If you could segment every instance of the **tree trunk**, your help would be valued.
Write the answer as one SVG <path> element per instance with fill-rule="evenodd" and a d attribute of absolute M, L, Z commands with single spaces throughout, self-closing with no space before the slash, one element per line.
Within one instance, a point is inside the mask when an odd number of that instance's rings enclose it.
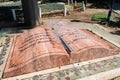
<path fill-rule="evenodd" d="M 84 0 L 85 6 L 85 8 L 87 4 L 87 0 Z"/>
<path fill-rule="evenodd" d="M 39 9 L 37 3 L 38 0 L 22 0 L 22 4 L 24 17 L 24 21 L 26 26 L 36 26 L 37 24 L 38 21 L 39 23 Z"/>
<path fill-rule="evenodd" d="M 110 20 L 111 16 L 114 3 L 114 0 L 111 0 L 110 6 L 110 10 L 109 10 L 107 18 L 107 22 L 110 23 Z"/>

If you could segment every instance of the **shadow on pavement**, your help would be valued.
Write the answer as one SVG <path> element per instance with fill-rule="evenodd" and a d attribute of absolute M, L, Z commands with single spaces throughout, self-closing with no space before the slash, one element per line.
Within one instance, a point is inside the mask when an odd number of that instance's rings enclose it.
<path fill-rule="evenodd" d="M 71 22 L 82 22 L 79 20 L 71 20 Z"/>
<path fill-rule="evenodd" d="M 120 37 L 120 30 L 112 32 L 111 31 L 112 34 L 119 35 Z"/>

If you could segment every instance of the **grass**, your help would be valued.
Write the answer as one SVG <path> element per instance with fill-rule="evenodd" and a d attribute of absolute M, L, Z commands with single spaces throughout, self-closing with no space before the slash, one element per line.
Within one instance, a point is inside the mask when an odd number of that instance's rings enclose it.
<path fill-rule="evenodd" d="M 22 8 L 22 5 L 20 1 L 16 2 L 15 2 L 7 4 L 1 4 L 0 7 L 1 9 L 5 8 L 10 9 L 18 9 Z"/>
<path fill-rule="evenodd" d="M 108 24 L 107 23 L 107 15 L 103 13 L 96 13 L 98 14 L 94 14 L 92 18 L 93 21 L 97 21 L 102 25 Z M 111 21 L 113 21 L 111 17 L 110 20 Z"/>
<path fill-rule="evenodd" d="M 83 3 L 79 2 L 78 1 L 77 6 L 82 6 L 82 4 Z"/>
<path fill-rule="evenodd" d="M 97 13 L 99 14 L 94 14 L 92 18 L 93 21 L 98 21 L 98 23 L 102 25 L 106 25 L 107 24 L 111 27 L 115 27 L 120 25 L 119 22 L 120 20 L 117 20 L 113 18 L 115 16 L 112 15 L 111 19 L 110 17 L 110 22 L 108 24 L 107 20 L 107 15 L 103 13 Z"/>
<path fill-rule="evenodd" d="M 42 14 L 51 14 L 52 13 L 64 11 L 64 3 L 60 2 L 62 3 L 49 3 L 43 4 L 39 4 L 39 8 L 40 6 L 42 10 Z M 68 5 L 65 5 L 67 9 L 67 11 L 72 11 L 73 9 L 73 7 Z"/>
<path fill-rule="evenodd" d="M 5 19 L 10 20 L 11 20 L 12 16 L 11 18 L 12 15 L 10 10 L 13 9 L 22 9 L 22 6 L 20 1 L 18 2 L 12 2 L 14 3 L 0 5 L 0 13 L 1 11 L 0 16 L 0 21 L 3 20 L 7 20 Z M 49 14 L 62 11 L 64 10 L 64 5 L 63 4 L 51 3 L 47 3 L 45 4 L 41 4 L 37 6 L 41 7 L 42 11 L 42 14 Z M 16 14 L 18 18 L 24 17 L 23 16 L 23 12 L 19 10 L 16 10 Z"/>
<path fill-rule="evenodd" d="M 0 17 L 0 21 L 3 20 L 7 20 L 5 19 L 11 20 L 12 17 L 10 16 L 12 16 L 11 13 L 10 9 L 22 9 L 22 6 L 20 1 L 18 2 L 12 2 L 14 3 L 0 5 L 0 12 L 1 10 Z M 49 14 L 59 12 L 64 11 L 64 3 L 48 3 L 44 4 L 40 4 L 37 6 L 41 7 L 42 11 L 42 14 Z M 24 17 L 23 16 L 23 12 L 19 10 L 16 10 L 17 19 L 18 18 Z M 65 5 L 67 9 L 67 11 L 72 11 L 73 9 L 73 7 L 71 6 Z"/>
<path fill-rule="evenodd" d="M 56 11 L 54 12 L 59 11 L 63 11 L 64 7 L 64 5 L 63 4 L 51 3 L 47 3 L 45 4 L 40 4 L 39 7 L 41 7 L 42 11 L 42 14 L 53 12 Z"/>
<path fill-rule="evenodd" d="M 67 9 L 67 11 L 73 11 L 73 6 L 67 5 L 65 5 Z"/>
<path fill-rule="evenodd" d="M 107 15 L 102 13 L 97 13 L 99 14 L 94 14 L 92 20 L 96 21 L 100 21 L 107 18 Z"/>

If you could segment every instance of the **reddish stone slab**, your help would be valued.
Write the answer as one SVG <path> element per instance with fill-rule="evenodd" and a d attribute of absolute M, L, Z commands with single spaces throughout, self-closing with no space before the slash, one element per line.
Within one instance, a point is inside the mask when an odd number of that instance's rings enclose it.
<path fill-rule="evenodd" d="M 5 69 L 4 74 L 4 78 L 20 75 L 36 71 L 47 69 L 55 67 L 59 67 L 63 65 L 69 64 L 70 60 L 69 61 L 69 56 L 60 42 L 55 36 L 49 28 L 37 28 L 32 30 L 31 30 L 25 33 L 15 36 L 14 39 L 13 43 L 7 63 Z"/>
<path fill-rule="evenodd" d="M 64 39 L 67 44 L 72 50 L 70 57 L 71 55 L 71 63 L 83 61 L 91 60 L 93 59 L 105 57 L 113 55 L 119 54 L 119 52 L 118 48 L 114 46 L 106 41 L 97 36 L 91 32 L 85 29 L 79 29 L 67 27 L 62 27 L 58 29 L 58 33 L 59 33 L 62 39 Z"/>
<path fill-rule="evenodd" d="M 68 54 L 61 43 L 52 31 L 51 29 L 47 28 L 37 28 L 24 33 L 16 36 L 14 38 L 13 44 L 11 48 L 7 63 L 5 69 L 3 77 L 5 78 L 15 76 L 24 74 L 41 70 L 43 70 L 56 67 L 60 67 L 60 66 L 81 61 L 85 61 L 94 59 L 99 58 L 115 55 L 120 53 L 119 52 L 118 48 L 104 40 L 97 36 L 91 32 L 87 30 L 83 29 L 74 28 L 66 27 L 60 27 L 56 29 L 60 36 L 65 42 L 70 49 L 71 47 L 72 52 L 70 53 L 70 57 Z"/>

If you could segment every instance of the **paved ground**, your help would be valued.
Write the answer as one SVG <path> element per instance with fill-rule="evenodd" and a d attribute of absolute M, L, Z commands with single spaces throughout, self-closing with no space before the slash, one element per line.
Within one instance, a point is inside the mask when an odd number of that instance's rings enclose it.
<path fill-rule="evenodd" d="M 42 27 L 46 27 L 44 26 L 49 27 L 56 27 L 60 26 L 58 27 L 62 26 L 66 27 L 65 26 L 78 28 L 87 29 L 98 35 L 106 40 L 119 47 L 120 47 L 120 35 L 118 34 L 111 33 L 111 29 L 107 28 L 104 27 L 98 24 L 90 23 L 79 22 L 78 20 L 68 19 L 53 19 L 47 20 L 49 19 L 44 19 L 42 20 L 43 24 Z M 1 32 L 0 36 L 2 36 L 8 34 L 12 35 L 17 33 L 21 33 L 27 30 L 17 28 L 11 29 L 13 28 L 7 28 L 9 29 L 4 29 L 0 31 Z"/>
<path fill-rule="evenodd" d="M 104 39 L 117 46 L 120 47 L 120 35 L 113 34 L 109 32 L 109 29 L 107 29 L 102 26 L 98 24 L 85 23 L 81 22 L 71 22 L 71 20 L 61 19 L 54 19 L 52 20 L 44 20 L 46 26 L 53 27 L 64 26 L 65 28 L 65 26 L 78 28 L 87 29 L 98 35 Z"/>
<path fill-rule="evenodd" d="M 87 62 L 87 64 L 83 65 L 80 63 L 80 66 L 79 66 L 75 64 L 71 65 L 73 66 L 69 68 L 67 67 L 68 68 L 61 70 L 63 69 L 57 69 L 59 70 L 55 72 L 42 75 L 41 76 L 41 72 L 28 74 L 27 76 L 27 74 L 23 76 L 20 76 L 13 79 L 18 79 L 20 78 L 24 80 L 32 80 L 39 79 L 44 80 L 42 79 L 47 80 L 55 80 L 53 79 L 62 80 L 74 80 L 80 78 L 84 80 L 86 79 L 83 77 L 92 76 L 90 75 L 96 74 L 92 80 L 96 80 L 97 76 L 98 75 L 103 77 L 98 80 L 107 80 L 107 79 L 119 76 L 120 72 L 119 65 L 120 67 L 119 61 L 120 57 L 118 56 L 116 57 L 114 57 L 106 59 L 106 58 L 100 61 L 99 60 L 95 60 L 98 62 L 90 61 L 92 62 Z M 52 27 L 54 27 L 55 28 L 63 26 L 64 27 L 71 27 L 78 28 L 87 29 L 100 36 L 107 40 L 118 47 L 120 47 L 120 35 L 117 35 L 109 33 L 109 29 L 107 29 L 97 24 L 85 23 L 81 22 L 73 21 L 69 19 L 53 19 L 47 20 L 49 19 L 44 19 L 43 22 L 44 25 L 41 26 Z M 4 30 L 2 30 L 3 32 L 1 33 L 5 34 L 10 33 L 12 34 L 13 33 L 15 34 L 21 32 L 19 31 L 24 32 L 24 30 L 13 29 L 12 28 L 10 32 L 10 30 L 5 30 L 5 33 Z M 106 74 L 109 74 L 109 77 L 102 76 Z M 102 75 L 98 73 L 102 73 L 103 71 L 103 74 Z M 118 72 L 117 74 L 115 73 Z M 91 77 L 87 77 L 89 78 Z M 88 80 L 87 78 L 86 80 Z M 89 72 L 91 73 L 88 73 Z"/>
<path fill-rule="evenodd" d="M 88 10 L 84 12 L 80 13 L 81 12 L 77 12 L 77 14 L 72 13 L 74 14 L 65 17 L 67 19 L 63 19 L 64 17 L 62 17 L 58 16 L 61 18 L 55 17 L 54 19 L 50 18 L 44 19 L 42 21 L 43 26 L 42 24 L 40 27 L 54 27 L 56 28 L 62 26 L 67 27 L 82 28 L 87 29 L 98 35 L 108 41 L 120 48 L 120 36 L 119 34 L 115 34 L 109 33 L 113 30 L 110 28 L 106 28 L 97 24 L 91 23 L 90 22 L 91 18 L 92 18 L 93 13 L 94 13 L 98 13 L 102 12 L 104 11 L 105 13 L 108 11 L 104 10 L 102 11 L 102 10 L 98 10 L 98 12 L 95 12 L 97 10 L 93 9 L 95 10 Z M 26 78 L 20 77 L 24 80 L 34 80 L 39 79 L 43 80 L 41 79 L 48 80 L 53 80 L 53 76 L 55 79 L 56 80 L 57 77 L 58 79 L 59 80 L 74 80 L 81 77 L 81 78 L 87 76 L 91 76 L 89 75 L 95 74 L 100 72 L 104 72 L 105 70 L 107 71 L 111 69 L 120 68 L 120 64 L 119 64 L 120 62 L 119 61 L 120 57 L 115 57 L 113 60 L 112 58 L 107 60 L 107 63 L 103 61 L 104 62 L 100 61 L 99 61 L 95 63 L 82 66 L 80 64 L 80 68 L 77 67 L 79 66 L 73 67 L 72 67 L 69 69 L 64 70 L 60 71 L 56 71 L 55 73 L 49 74 L 41 75 L 40 76 L 41 72 L 34 75 L 30 75 L 30 76 Z M 3 36 L 7 34 L 14 35 L 15 33 L 15 35 L 19 33 L 21 33 L 27 30 L 17 28 L 11 29 L 13 28 L 9 29 L 11 28 L 7 29 L 2 29 L 0 32 L 1 32 L 0 36 Z M 117 74 L 112 74 L 111 78 L 113 78 L 113 76 L 119 76 L 120 72 L 119 74 L 115 75 Z M 79 69 L 81 69 L 80 73 L 86 73 L 84 74 L 79 74 Z M 90 12 L 89 15 L 86 13 Z M 108 72 L 111 73 L 115 73 L 113 72 Z M 92 66 L 92 70 L 91 68 L 90 66 Z M 95 11 L 93 12 L 92 14 L 92 11 Z M 94 80 L 96 79 L 91 79 Z M 72 66 L 74 66 L 73 64 Z M 101 68 L 102 66 L 102 70 Z M 105 64 L 107 65 L 104 65 Z M 88 73 L 89 72 L 91 73 Z M 86 74 L 87 73 L 89 74 Z"/>

